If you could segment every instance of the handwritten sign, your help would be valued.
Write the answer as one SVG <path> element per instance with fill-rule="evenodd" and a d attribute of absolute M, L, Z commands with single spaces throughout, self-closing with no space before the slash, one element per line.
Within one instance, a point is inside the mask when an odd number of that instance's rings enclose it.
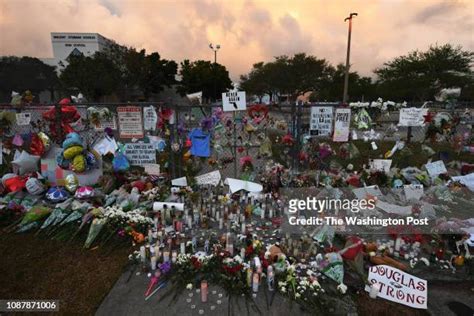
<path fill-rule="evenodd" d="M 378 296 L 385 299 L 408 306 L 419 309 L 427 309 L 428 293 L 428 282 L 395 268 L 385 265 L 378 265 L 376 266 L 372 266 L 369 270 L 369 275 L 368 279 L 372 286 L 377 286 L 379 290 Z M 371 287 L 366 284 L 365 290 L 370 293 Z"/>
<path fill-rule="evenodd" d="M 16 124 L 20 126 L 30 125 L 31 119 L 31 113 L 27 112 L 23 112 L 25 113 L 17 113 L 16 116 Z"/>
<path fill-rule="evenodd" d="M 208 184 L 216 186 L 217 185 L 218 185 L 221 179 L 221 175 L 218 169 L 215 171 L 211 172 L 201 175 L 195 177 L 197 185 L 204 185 Z"/>
<path fill-rule="evenodd" d="M 433 162 L 429 163 L 428 162 L 425 166 L 428 173 L 431 177 L 435 177 L 441 174 L 447 173 L 447 170 L 442 160 L 441 160 Z"/>
<path fill-rule="evenodd" d="M 153 144 L 147 143 L 129 143 L 125 145 L 125 155 L 129 161 L 131 165 L 135 165 L 142 166 L 149 164 L 156 164 L 156 150 Z"/>
<path fill-rule="evenodd" d="M 158 122 L 158 116 L 154 107 L 150 106 L 151 107 L 146 107 L 142 110 L 144 110 L 143 114 L 144 118 L 144 126 L 145 130 L 149 130 L 153 131 L 156 130 L 157 120 Z"/>
<path fill-rule="evenodd" d="M 140 107 L 130 106 L 125 107 L 117 107 L 118 118 L 120 131 L 120 138 L 143 138 L 144 134 L 143 133 L 143 127 L 142 116 Z"/>
<path fill-rule="evenodd" d="M 144 164 L 143 166 L 146 173 L 150 175 L 160 175 L 160 165 L 158 164 Z"/>
<path fill-rule="evenodd" d="M 370 160 L 369 161 L 369 165 L 372 170 L 378 171 L 389 172 L 391 167 L 392 161 L 391 159 L 372 159 Z"/>
<path fill-rule="evenodd" d="M 310 131 L 311 135 L 323 136 L 327 136 L 331 135 L 332 131 L 333 115 L 333 107 L 327 106 L 316 106 L 311 108 Z"/>
<path fill-rule="evenodd" d="M 231 111 L 235 111 L 246 110 L 246 95 L 245 91 L 229 91 L 231 92 L 222 93 L 223 111 L 227 112 Z"/>
<path fill-rule="evenodd" d="M 424 115 L 427 115 L 429 109 L 425 108 L 417 108 L 413 107 L 411 108 L 404 108 L 400 109 L 399 120 L 398 126 L 424 126 Z"/>
<path fill-rule="evenodd" d="M 350 127 L 351 109 L 347 108 L 337 108 L 335 114 L 335 119 L 334 130 L 333 141 L 336 142 L 344 142 L 348 141 L 350 131 L 349 129 Z"/>

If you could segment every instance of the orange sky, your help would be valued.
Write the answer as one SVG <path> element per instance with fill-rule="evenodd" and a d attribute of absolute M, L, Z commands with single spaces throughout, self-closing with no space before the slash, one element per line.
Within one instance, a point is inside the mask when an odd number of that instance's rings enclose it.
<path fill-rule="evenodd" d="M 228 68 L 233 80 L 237 80 L 240 74 L 248 72 L 252 64 L 259 61 L 270 61 L 273 56 L 305 52 L 327 59 L 334 64 L 344 61 L 347 37 L 347 26 L 343 19 L 353 10 L 360 15 L 354 19 L 352 54 L 351 61 L 354 69 L 368 76 L 373 69 L 389 59 L 416 49 L 425 49 L 431 44 L 461 44 L 465 49 L 474 50 L 474 0 L 455 1 L 419 0 L 296 0 L 292 1 L 274 0 L 244 1 L 230 0 L 212 1 L 206 0 L 0 0 L 0 55 L 27 55 L 39 57 L 53 57 L 49 32 L 97 32 L 122 44 L 159 52 L 162 57 L 179 61 L 186 59 L 213 59 L 213 53 L 208 47 L 209 42 L 219 43 L 222 47 L 218 54 L 218 61 Z"/>

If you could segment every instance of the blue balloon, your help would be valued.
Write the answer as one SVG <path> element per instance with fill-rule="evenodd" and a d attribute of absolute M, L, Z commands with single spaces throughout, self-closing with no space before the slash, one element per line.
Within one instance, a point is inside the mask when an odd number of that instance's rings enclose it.
<path fill-rule="evenodd" d="M 62 148 L 65 149 L 69 148 L 69 147 L 77 145 L 82 146 L 83 144 L 82 140 L 79 134 L 74 132 L 68 134 L 67 135 L 64 141 L 63 140 Z"/>
<path fill-rule="evenodd" d="M 46 196 L 46 198 L 53 202 L 58 203 L 56 202 L 61 202 L 65 200 L 69 197 L 69 193 L 64 188 L 60 187 L 52 187 L 47 191 Z"/>

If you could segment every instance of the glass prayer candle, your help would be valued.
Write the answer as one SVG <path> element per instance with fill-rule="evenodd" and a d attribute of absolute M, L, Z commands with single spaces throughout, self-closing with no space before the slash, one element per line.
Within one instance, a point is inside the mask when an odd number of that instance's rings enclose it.
<path fill-rule="evenodd" d="M 207 302 L 208 296 L 208 285 L 207 281 L 203 280 L 202 282 L 201 280 L 201 300 L 203 303 Z"/>
<path fill-rule="evenodd" d="M 163 262 L 169 262 L 170 260 L 170 252 L 168 251 L 164 251 L 163 254 Z"/>
<path fill-rule="evenodd" d="M 252 286 L 253 292 L 256 293 L 258 292 L 259 284 L 259 275 L 256 273 L 253 274 Z"/>
<path fill-rule="evenodd" d="M 176 263 L 177 259 L 177 252 L 178 251 L 174 250 L 172 252 L 172 263 Z"/>

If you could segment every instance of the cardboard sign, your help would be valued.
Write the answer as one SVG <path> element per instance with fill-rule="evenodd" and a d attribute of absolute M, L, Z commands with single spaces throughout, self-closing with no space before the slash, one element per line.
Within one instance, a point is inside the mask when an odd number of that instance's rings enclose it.
<path fill-rule="evenodd" d="M 227 112 L 232 111 L 237 111 L 246 110 L 246 95 L 245 91 L 232 91 L 230 92 L 222 93 L 223 111 Z"/>
<path fill-rule="evenodd" d="M 160 175 L 160 165 L 158 164 L 144 164 L 144 171 L 150 175 Z M 155 156 L 156 158 L 156 155 Z"/>
<path fill-rule="evenodd" d="M 335 114 L 334 134 L 333 139 L 334 142 L 344 142 L 348 141 L 350 130 L 349 131 L 350 126 L 351 110 L 350 108 L 337 108 Z"/>
<path fill-rule="evenodd" d="M 333 117 L 333 107 L 327 106 L 316 106 L 311 108 L 310 131 L 311 135 L 322 136 L 327 136 L 331 135 L 332 131 Z"/>
<path fill-rule="evenodd" d="M 117 119 L 116 115 L 113 115 L 112 117 L 105 119 L 101 119 L 99 123 L 93 127 L 97 131 L 103 131 L 106 129 L 104 128 L 109 128 L 113 130 L 117 130 Z"/>
<path fill-rule="evenodd" d="M 441 174 L 447 173 L 447 170 L 442 160 L 441 160 L 433 162 L 429 163 L 428 162 L 425 166 L 428 173 L 431 177 L 435 177 Z"/>
<path fill-rule="evenodd" d="M 379 265 L 370 267 L 369 272 L 368 281 L 373 285 L 379 287 L 378 297 L 382 298 L 414 308 L 421 309 L 427 309 L 428 293 L 428 282 L 395 268 L 385 265 Z M 366 284 L 365 290 L 370 293 L 371 287 Z"/>
<path fill-rule="evenodd" d="M 126 107 L 118 107 L 117 109 L 119 125 L 120 133 L 121 138 L 144 138 L 143 127 L 142 116 L 140 107 L 132 106 L 128 106 Z"/>
<path fill-rule="evenodd" d="M 228 178 L 224 181 L 229 187 L 230 191 L 232 194 L 241 190 L 244 190 L 248 192 L 260 192 L 263 190 L 263 186 L 257 183 L 232 178 Z"/>
<path fill-rule="evenodd" d="M 218 185 L 221 179 L 221 175 L 219 171 L 218 170 L 211 172 L 201 175 L 195 177 L 197 185 L 204 185 L 208 184 L 216 186 L 217 185 Z"/>
<path fill-rule="evenodd" d="M 143 166 L 147 164 L 156 164 L 156 150 L 153 144 L 147 143 L 129 143 L 125 145 L 125 155 L 129 161 L 131 165 Z"/>
<path fill-rule="evenodd" d="M 151 107 L 146 107 L 143 109 L 144 125 L 144 129 L 147 130 L 155 131 L 158 119 L 158 116 L 154 107 L 150 106 Z"/>
<path fill-rule="evenodd" d="M 398 125 L 401 126 L 424 126 L 424 115 L 427 115 L 429 109 L 425 108 L 417 108 L 413 107 L 411 108 L 404 108 L 400 109 L 399 117 L 399 121 Z"/>
<path fill-rule="evenodd" d="M 392 161 L 391 159 L 370 159 L 369 162 L 370 169 L 377 171 L 389 172 L 391 167 Z"/>
<path fill-rule="evenodd" d="M 30 125 L 31 119 L 31 113 L 27 112 L 23 112 L 25 113 L 17 113 L 16 116 L 16 124 L 20 126 Z"/>

